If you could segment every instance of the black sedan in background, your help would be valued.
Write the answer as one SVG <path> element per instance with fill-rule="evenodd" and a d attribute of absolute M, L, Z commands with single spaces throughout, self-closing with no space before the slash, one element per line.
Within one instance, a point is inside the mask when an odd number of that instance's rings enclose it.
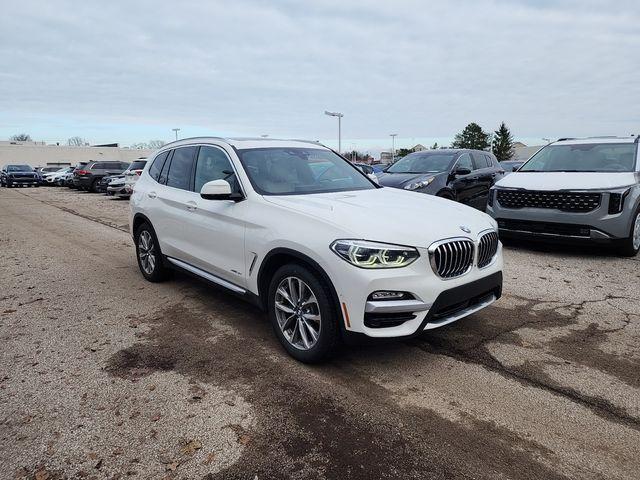
<path fill-rule="evenodd" d="M 33 168 L 27 165 L 21 165 L 6 165 L 0 169 L 0 185 L 6 187 L 31 186 L 36 187 L 40 185 L 40 177 L 38 173 L 33 170 Z"/>
<path fill-rule="evenodd" d="M 474 150 L 458 149 L 438 149 L 421 151 L 407 155 L 390 166 L 383 173 L 378 175 L 380 185 L 435 195 L 460 202 L 484 211 L 486 207 L 489 191 L 495 182 L 504 176 L 505 172 L 491 152 Z"/>

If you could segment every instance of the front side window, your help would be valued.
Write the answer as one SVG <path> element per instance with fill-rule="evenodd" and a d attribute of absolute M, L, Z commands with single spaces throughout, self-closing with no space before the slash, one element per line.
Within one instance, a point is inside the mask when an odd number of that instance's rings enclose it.
<path fill-rule="evenodd" d="M 265 195 L 286 195 L 305 194 L 373 189 L 377 188 L 361 171 L 333 152 L 325 149 L 291 147 L 293 148 L 262 148 L 239 150 L 238 154 L 242 164 L 255 190 L 259 193 Z"/>
<path fill-rule="evenodd" d="M 189 189 L 192 169 L 196 147 L 185 147 L 175 149 L 170 163 L 167 180 L 167 186 L 187 190 Z"/>
<path fill-rule="evenodd" d="M 194 191 L 199 192 L 204 184 L 210 181 L 217 180 L 226 180 L 231 186 L 232 192 L 238 192 L 240 191 L 237 179 L 235 173 L 228 157 L 221 149 L 215 147 L 203 146 L 199 151 L 196 165 Z"/>
<path fill-rule="evenodd" d="M 631 172 L 635 170 L 636 156 L 636 143 L 591 143 L 589 144 L 559 145 L 548 145 L 539 151 L 517 171 L 521 172 Z"/>
<path fill-rule="evenodd" d="M 434 173 L 448 171 L 455 157 L 455 153 L 427 153 L 417 152 L 408 155 L 399 160 L 386 170 L 387 173 L 413 173 L 417 174 L 424 173 Z"/>
<path fill-rule="evenodd" d="M 458 160 L 456 166 L 458 168 L 467 168 L 472 171 L 475 169 L 474 166 L 471 156 L 467 153 L 466 153 L 462 155 L 461 155 Z"/>

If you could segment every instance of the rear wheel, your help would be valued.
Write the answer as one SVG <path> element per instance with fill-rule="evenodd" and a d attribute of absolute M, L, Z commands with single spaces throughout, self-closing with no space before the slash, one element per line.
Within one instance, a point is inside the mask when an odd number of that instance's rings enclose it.
<path fill-rule="evenodd" d="M 98 191 L 99 179 L 95 179 L 91 184 L 89 190 L 94 193 L 98 193 Z"/>
<path fill-rule="evenodd" d="M 280 342 L 290 355 L 300 361 L 307 363 L 314 363 L 323 360 L 335 347 L 339 338 L 336 311 L 332 304 L 329 286 L 317 275 L 301 265 L 289 264 L 280 268 L 271 279 L 268 295 L 268 303 L 269 315 L 274 331 Z"/>
<path fill-rule="evenodd" d="M 630 236 L 622 241 L 622 243 L 620 252 L 622 256 L 632 257 L 638 254 L 640 250 L 640 207 L 635 213 L 631 226 Z"/>
<path fill-rule="evenodd" d="M 136 248 L 136 254 L 139 267 L 142 274 L 148 281 L 155 282 L 159 282 L 165 280 L 169 276 L 167 268 L 164 266 L 162 254 L 156 235 L 151 226 L 146 222 L 137 227 L 134 237 Z"/>

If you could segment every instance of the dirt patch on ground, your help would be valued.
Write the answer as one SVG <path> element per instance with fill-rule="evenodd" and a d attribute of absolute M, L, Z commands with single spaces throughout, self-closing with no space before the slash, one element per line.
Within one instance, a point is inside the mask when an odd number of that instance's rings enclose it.
<path fill-rule="evenodd" d="M 288 478 L 426 478 L 464 478 L 472 471 L 475 478 L 493 478 L 501 474 L 523 478 L 562 478 L 536 460 L 547 453 L 542 448 L 494 425 L 476 421 L 454 423 L 422 409 L 400 408 L 389 398 L 388 392 L 363 379 L 345 373 L 336 363 L 318 367 L 303 366 L 284 356 L 271 339 L 263 348 L 259 344 L 271 336 L 270 328 L 260 313 L 248 307 L 227 305 L 238 320 L 242 335 L 226 334 L 221 337 L 211 328 L 206 310 L 197 310 L 177 305 L 149 319 L 150 328 L 143 341 L 119 352 L 110 359 L 107 371 L 113 375 L 130 379 L 170 369 L 200 382 L 220 384 L 240 392 L 259 414 L 256 430 L 238 432 L 239 439 L 246 444 L 241 460 L 230 468 L 210 478 Z M 216 300 L 226 301 L 214 293 Z"/>

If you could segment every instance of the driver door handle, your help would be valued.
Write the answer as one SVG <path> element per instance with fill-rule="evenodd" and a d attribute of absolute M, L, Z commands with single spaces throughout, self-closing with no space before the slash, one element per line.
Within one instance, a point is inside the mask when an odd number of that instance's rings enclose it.
<path fill-rule="evenodd" d="M 192 211 L 198 210 L 197 209 L 197 205 L 194 201 L 190 201 L 186 203 L 186 206 L 187 210 Z"/>
<path fill-rule="evenodd" d="M 157 193 L 152 191 L 150 192 L 147 193 L 147 194 L 149 198 L 153 199 L 157 197 Z"/>

